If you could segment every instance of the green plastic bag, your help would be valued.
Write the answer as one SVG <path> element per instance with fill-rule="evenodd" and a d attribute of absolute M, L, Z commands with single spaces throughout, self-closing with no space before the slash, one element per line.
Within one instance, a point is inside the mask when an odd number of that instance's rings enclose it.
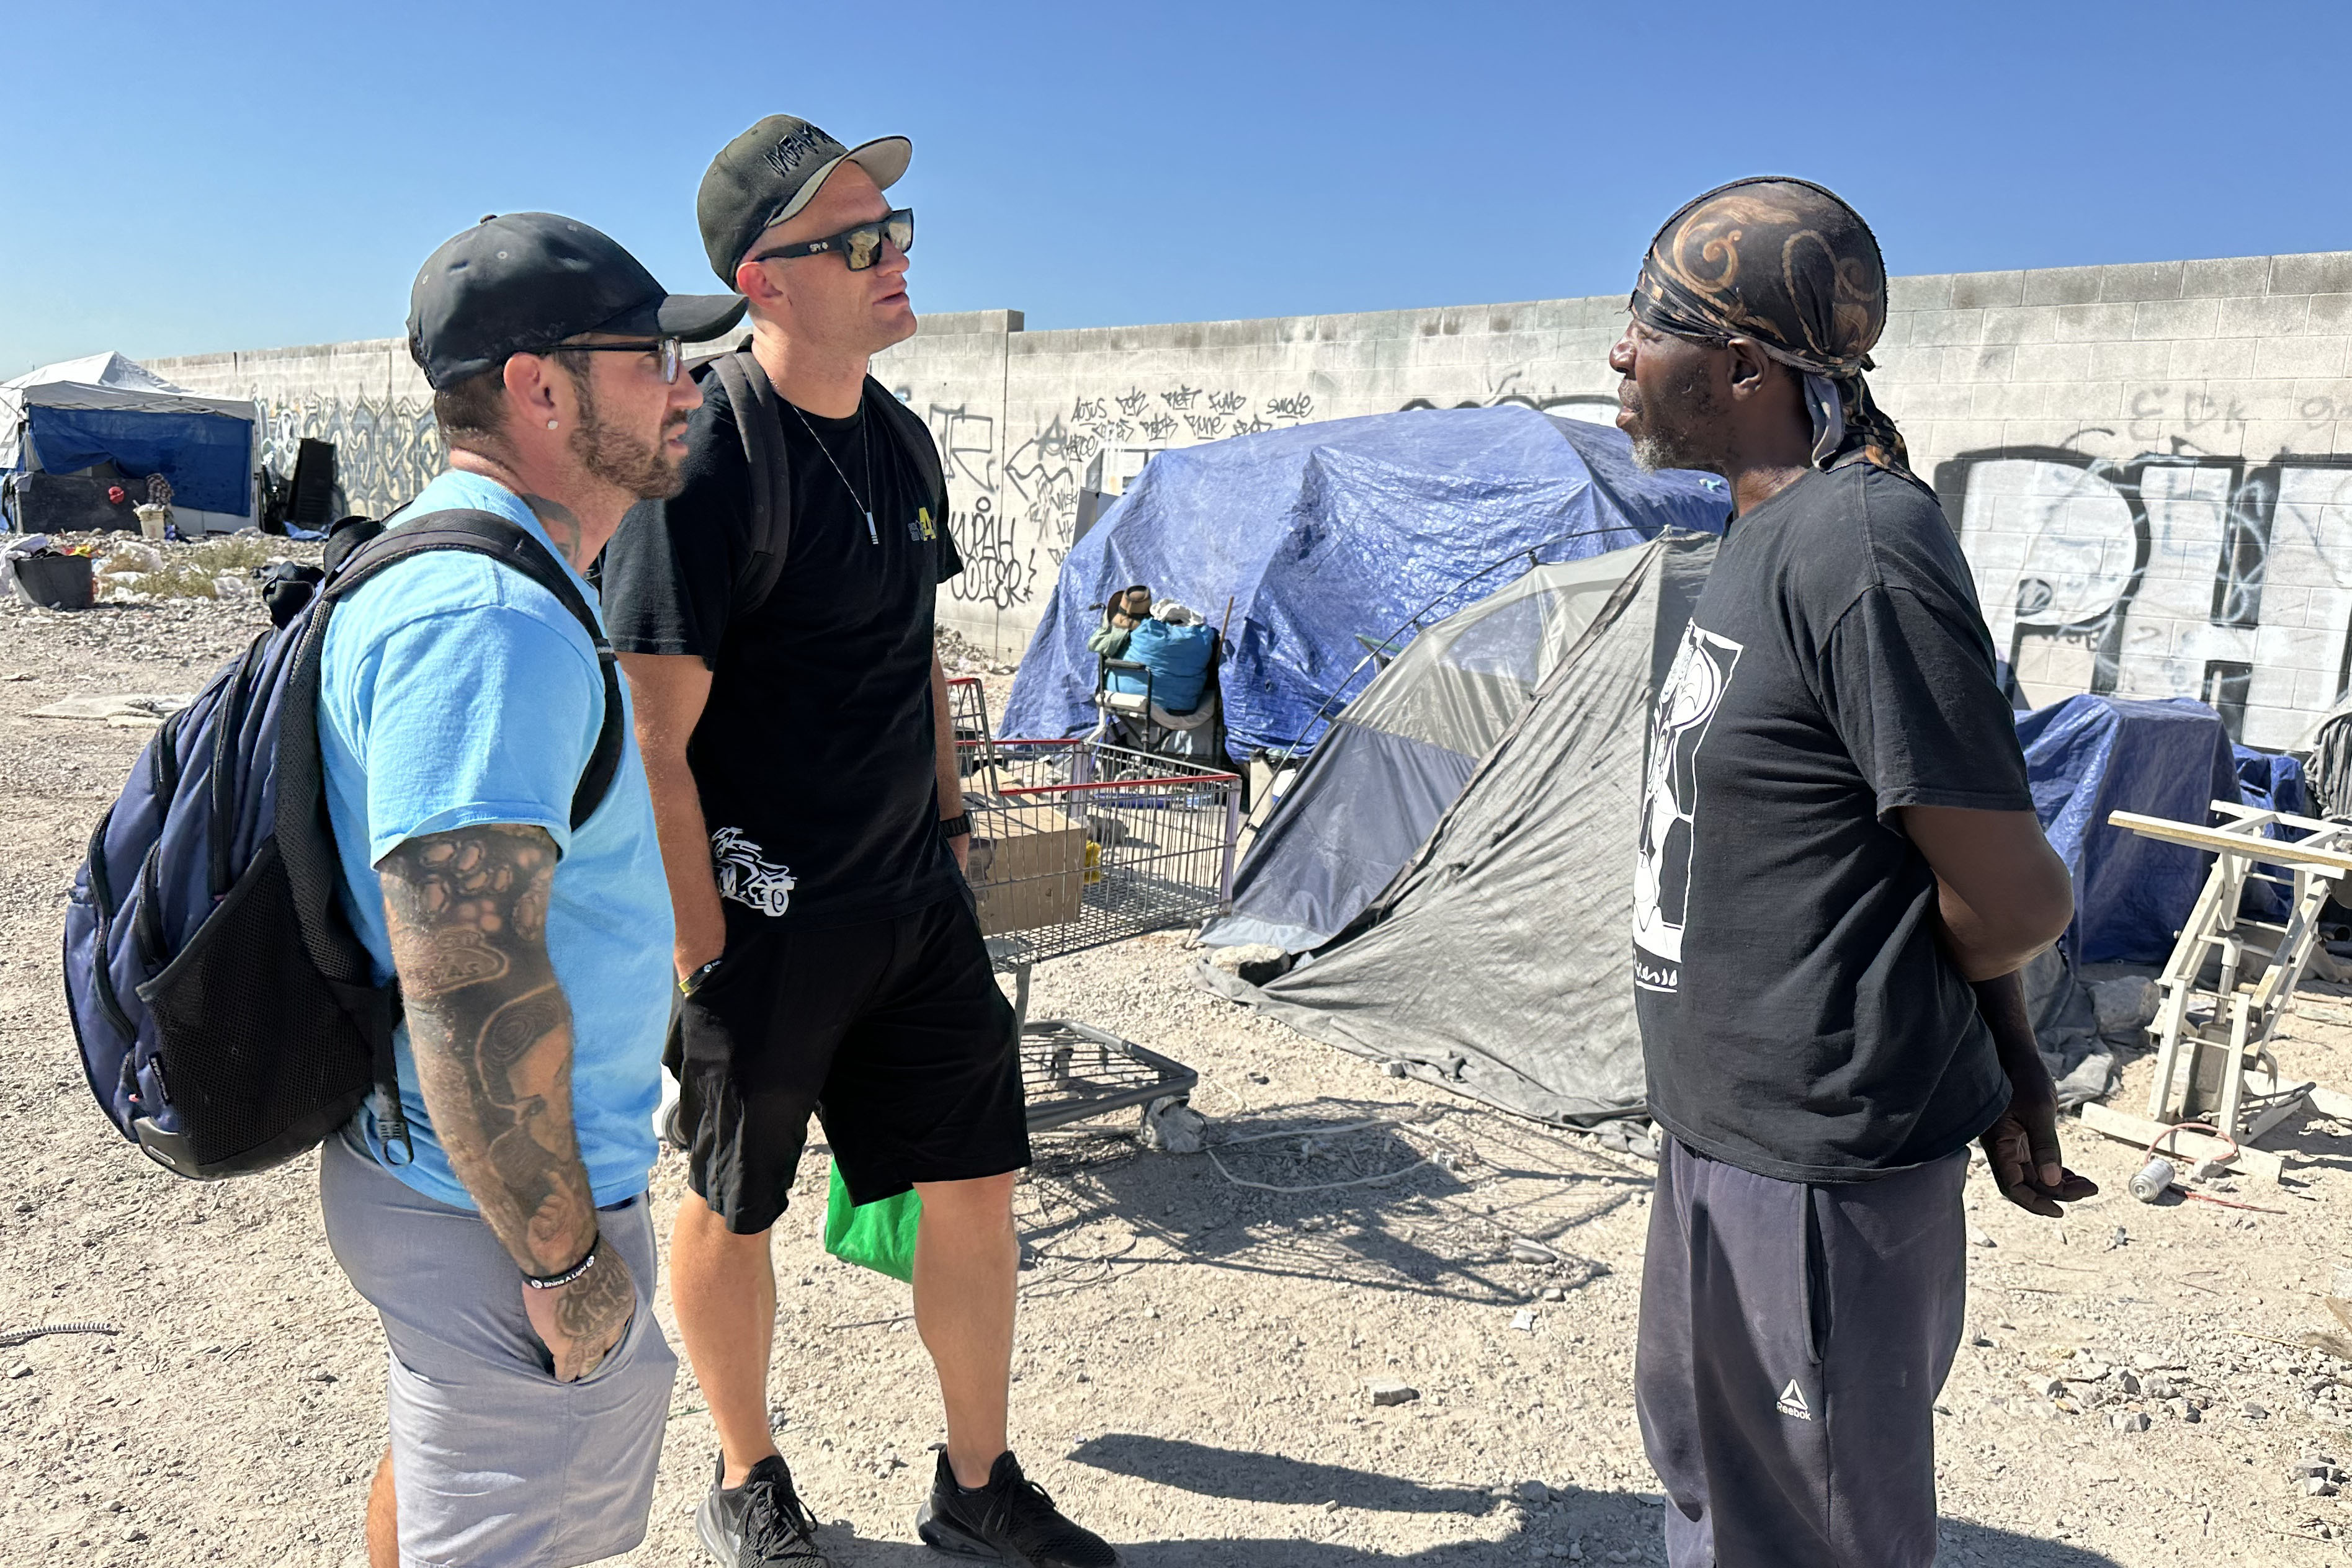
<path fill-rule="evenodd" d="M 919 1224 L 922 1209 L 919 1195 L 914 1190 L 864 1205 L 855 1205 L 836 1163 L 832 1168 L 824 1240 L 826 1250 L 835 1257 L 908 1282 L 912 1281 Z"/>

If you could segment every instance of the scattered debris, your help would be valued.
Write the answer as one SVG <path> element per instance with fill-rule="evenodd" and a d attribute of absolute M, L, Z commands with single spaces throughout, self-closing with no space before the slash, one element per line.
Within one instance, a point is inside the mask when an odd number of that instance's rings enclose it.
<path fill-rule="evenodd" d="M 119 717 L 153 724 L 188 706 L 194 694 L 122 694 L 66 697 L 31 712 L 29 716 L 40 718 L 111 722 Z"/>
<path fill-rule="evenodd" d="M 1523 1332 L 1532 1333 L 1535 1327 L 1538 1315 L 1534 1310 L 1529 1308 L 1521 1308 L 1515 1312 L 1511 1322 L 1511 1328 Z"/>
<path fill-rule="evenodd" d="M 112 1336 L 121 1333 L 117 1326 L 94 1321 L 45 1325 L 16 1330 L 0 1331 L 0 1348 L 13 1348 L 38 1338 L 65 1334 L 98 1334 Z"/>
<path fill-rule="evenodd" d="M 1144 1112 L 1144 1141 L 1154 1149 L 1171 1154 L 1187 1155 L 1202 1153 L 1206 1119 L 1185 1103 L 1171 1098 L 1153 1102 Z"/>
<path fill-rule="evenodd" d="M 1391 1377 L 1375 1377 L 1366 1380 L 1365 1388 L 1370 1404 L 1375 1406 L 1394 1406 L 1418 1401 L 1421 1397 L 1420 1391 L 1402 1380 Z"/>
<path fill-rule="evenodd" d="M 2144 1043 L 2139 1033 L 2156 1019 L 2160 999 L 2159 989 L 2151 978 L 2142 976 L 2129 976 L 2094 982 L 2089 988 L 2099 1035 L 2137 1045 Z"/>
<path fill-rule="evenodd" d="M 1608 1122 L 1595 1131 L 1596 1140 L 1602 1147 L 1653 1161 L 1659 1157 L 1661 1145 L 1654 1124 L 1621 1119 Z"/>
<path fill-rule="evenodd" d="M 1205 961 L 1212 967 L 1238 978 L 1249 985 L 1261 985 L 1286 973 L 1290 967 L 1290 956 L 1280 946 L 1269 943 L 1212 947 Z"/>

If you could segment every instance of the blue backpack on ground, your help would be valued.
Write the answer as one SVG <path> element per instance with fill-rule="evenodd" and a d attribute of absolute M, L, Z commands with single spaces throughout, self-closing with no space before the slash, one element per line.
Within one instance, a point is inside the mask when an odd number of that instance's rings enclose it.
<path fill-rule="evenodd" d="M 566 606 L 596 644 L 604 677 L 604 725 L 572 804 L 575 828 L 597 808 L 616 773 L 624 742 L 617 664 L 586 603 L 554 555 L 523 528 L 491 513 L 446 510 L 386 528 L 348 518 L 330 541 L 324 579 L 308 599 L 272 598 L 278 625 L 217 672 L 188 706 L 166 720 L 139 758 L 119 800 L 100 821 L 71 892 L 64 934 L 64 987 L 89 1084 L 115 1127 L 160 1164 L 186 1177 L 212 1179 L 259 1172 L 309 1150 L 342 1125 L 373 1090 L 387 1148 L 408 1146 L 394 1076 L 393 1034 L 401 1015 L 396 986 L 374 983 L 371 959 L 339 904 L 340 862 L 325 802 L 315 711 L 324 637 L 335 603 L 384 570 L 422 552 L 454 549 L 486 555 L 539 583 Z"/>

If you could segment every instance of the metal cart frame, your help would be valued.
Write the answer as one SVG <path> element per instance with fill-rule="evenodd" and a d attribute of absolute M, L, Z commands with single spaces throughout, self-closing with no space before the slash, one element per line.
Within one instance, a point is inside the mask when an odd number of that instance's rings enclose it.
<path fill-rule="evenodd" d="M 1028 1018 L 1034 966 L 1156 931 L 1182 928 L 1230 908 L 1244 782 L 1239 774 L 1087 739 L 992 738 L 979 681 L 967 677 L 949 683 L 961 768 L 973 825 L 971 878 L 994 969 L 1013 977 L 1030 1128 L 1038 1132 L 1122 1110 L 1185 1103 L 1199 1075 L 1180 1061 L 1077 1019 Z"/>

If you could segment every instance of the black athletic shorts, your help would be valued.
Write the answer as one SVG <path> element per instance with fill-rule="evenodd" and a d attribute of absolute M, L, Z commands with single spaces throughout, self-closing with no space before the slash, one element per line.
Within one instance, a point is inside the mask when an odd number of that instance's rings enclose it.
<path fill-rule="evenodd" d="M 666 1061 L 681 1085 L 679 1121 L 688 1141 L 690 1185 L 735 1234 L 762 1233 L 783 1214 L 813 1110 L 820 1118 L 851 1197 L 861 1204 L 903 1193 L 915 1184 L 987 1177 L 1025 1167 L 1030 1157 L 1014 1014 L 995 980 L 971 904 L 956 895 L 896 919 L 808 930 L 729 904 L 729 943 L 719 967 L 674 1009 Z"/>

